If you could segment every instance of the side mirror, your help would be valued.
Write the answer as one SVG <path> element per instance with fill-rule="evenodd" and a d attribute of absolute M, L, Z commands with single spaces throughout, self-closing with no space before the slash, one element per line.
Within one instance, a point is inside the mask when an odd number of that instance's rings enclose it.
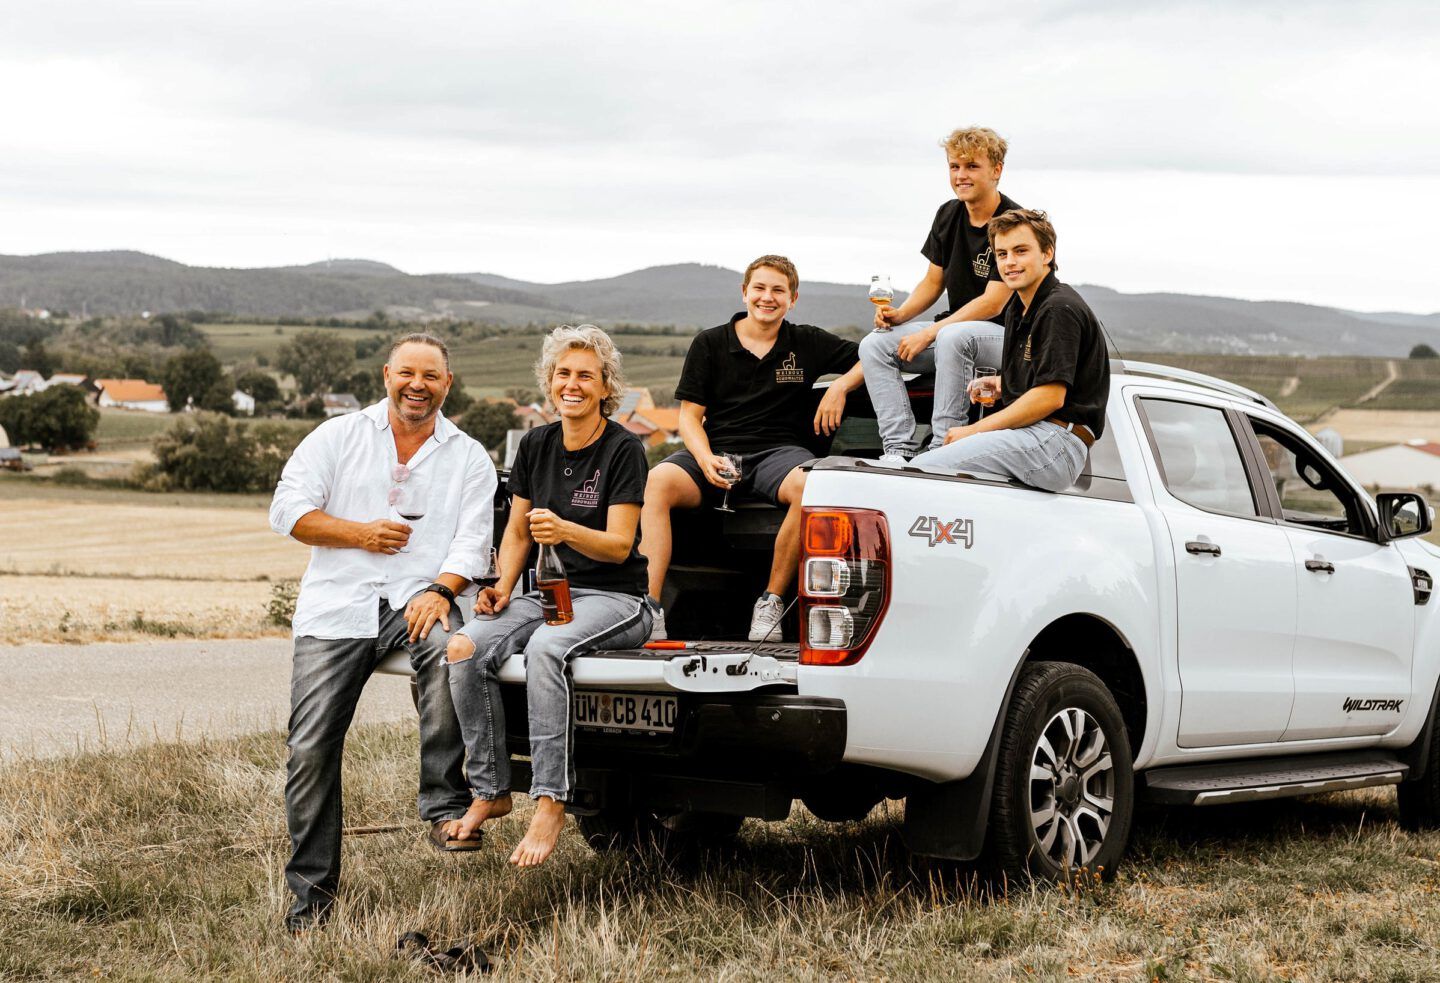
<path fill-rule="evenodd" d="M 1415 493 L 1384 493 L 1376 496 L 1380 522 L 1380 540 L 1385 542 L 1422 535 L 1432 530 L 1433 512 L 1423 496 Z"/>

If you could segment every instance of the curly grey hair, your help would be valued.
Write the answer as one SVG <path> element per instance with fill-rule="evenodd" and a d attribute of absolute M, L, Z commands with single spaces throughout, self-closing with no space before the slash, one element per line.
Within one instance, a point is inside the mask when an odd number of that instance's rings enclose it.
<path fill-rule="evenodd" d="M 626 389 L 622 371 L 621 354 L 607 333 L 595 325 L 583 324 L 578 326 L 562 325 L 555 328 L 545 339 L 540 357 L 535 366 L 536 380 L 545 399 L 549 401 L 550 385 L 558 358 L 569 351 L 579 349 L 593 351 L 602 363 L 602 378 L 606 391 L 601 403 L 601 414 L 608 418 L 619 405 Z"/>

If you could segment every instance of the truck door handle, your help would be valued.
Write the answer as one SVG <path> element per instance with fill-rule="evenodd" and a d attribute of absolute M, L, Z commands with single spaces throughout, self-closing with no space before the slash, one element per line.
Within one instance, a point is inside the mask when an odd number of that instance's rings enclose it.
<path fill-rule="evenodd" d="M 1308 571 L 1320 573 L 1334 573 L 1334 565 L 1330 562 L 1318 559 L 1305 560 L 1305 567 Z"/>
<path fill-rule="evenodd" d="M 1217 557 L 1221 555 L 1221 549 L 1219 545 L 1213 543 L 1197 541 L 1187 541 L 1185 548 L 1188 553 L 1199 555 L 1203 554 Z"/>

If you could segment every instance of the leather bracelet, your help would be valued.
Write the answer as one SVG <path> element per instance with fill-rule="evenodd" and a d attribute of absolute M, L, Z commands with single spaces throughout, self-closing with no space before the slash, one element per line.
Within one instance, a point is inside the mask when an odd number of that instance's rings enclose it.
<path fill-rule="evenodd" d="M 434 592 L 444 597 L 453 609 L 456 601 L 456 595 L 451 589 L 444 585 L 439 583 L 431 583 L 421 591 L 424 592 Z"/>

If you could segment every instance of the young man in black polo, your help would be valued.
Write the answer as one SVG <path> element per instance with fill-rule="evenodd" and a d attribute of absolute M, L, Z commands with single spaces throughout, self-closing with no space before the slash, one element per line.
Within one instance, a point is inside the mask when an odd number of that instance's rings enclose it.
<path fill-rule="evenodd" d="M 1102 433 L 1109 390 L 1109 360 L 1101 324 L 1079 294 L 1055 277 L 1055 230 L 1043 212 L 1020 209 L 998 215 L 989 222 L 989 232 L 1002 278 L 1015 295 L 1005 308 L 1005 336 L 998 408 L 972 425 L 950 428 L 943 447 L 915 457 L 913 465 L 1007 475 L 1037 488 L 1057 492 L 1071 486 L 1083 469 L 1089 448 Z M 985 380 L 974 380 L 972 391 Z"/>
<path fill-rule="evenodd" d="M 916 426 L 902 372 L 935 373 L 931 449 L 941 447 L 947 430 L 966 421 L 969 405 L 966 394 L 977 365 L 998 366 L 1004 336 L 1000 315 L 1012 292 L 999 276 L 986 228 L 993 215 L 1020 207 L 997 189 L 1007 153 L 1007 142 L 989 128 L 973 127 L 953 131 L 943 142 L 953 196 L 939 208 L 921 252 L 930 263 L 925 276 L 899 308 L 880 308 L 875 315 L 875 331 L 860 341 L 860 355 L 882 442 L 882 462 L 896 464 L 917 453 Z M 914 321 L 944 293 L 949 307 L 933 321 Z"/>
<path fill-rule="evenodd" d="M 649 593 L 659 602 L 672 554 L 670 510 L 716 504 L 726 489 L 759 497 L 788 511 L 777 536 L 767 592 L 754 605 L 749 640 L 777 639 L 784 596 L 795 576 L 800 550 L 800 506 L 806 474 L 799 468 L 816 457 L 804 444 L 814 434 L 831 434 L 839 426 L 848 393 L 863 382 L 855 344 L 814 326 L 793 324 L 785 319 L 798 298 L 798 274 L 787 258 L 768 254 L 749 264 L 741 284 L 745 308 L 727 323 L 699 332 L 689 348 L 675 396 L 681 401 L 680 432 L 686 447 L 651 470 L 643 499 L 641 552 L 649 559 Z M 818 376 L 843 373 L 826 391 L 816 412 L 811 412 L 812 387 Z M 727 480 L 721 454 L 741 454 L 740 479 Z M 655 621 L 652 638 L 666 638 L 663 613 Z"/>

